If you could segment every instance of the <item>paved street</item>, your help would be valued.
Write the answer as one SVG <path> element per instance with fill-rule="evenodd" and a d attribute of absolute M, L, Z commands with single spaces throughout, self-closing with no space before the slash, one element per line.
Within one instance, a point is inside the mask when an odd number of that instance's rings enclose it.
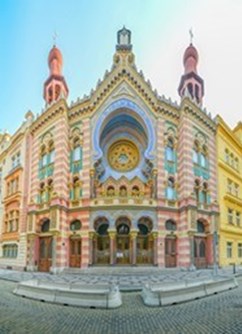
<path fill-rule="evenodd" d="M 225 334 L 242 333 L 242 279 L 238 278 L 240 288 L 195 301 L 161 308 L 152 308 L 144 306 L 139 292 L 122 293 L 123 305 L 118 309 L 110 310 L 88 309 L 78 308 L 49 304 L 18 297 L 13 295 L 12 292 L 16 283 L 4 280 L 0 280 L 0 333 L 14 333 L 18 334 L 23 333 L 55 333 L 110 334 L 122 333 L 129 334 L 141 333 L 148 334 L 176 333 L 193 334 L 203 333 L 210 334 L 214 334 L 218 333 Z"/>
<path fill-rule="evenodd" d="M 3 279 L 17 282 L 20 281 L 24 281 L 32 279 L 38 279 L 51 281 L 72 283 L 73 284 L 78 283 L 95 284 L 99 282 L 104 283 L 111 283 L 118 284 L 121 291 L 140 290 L 145 283 L 170 283 L 184 281 L 204 280 L 213 277 L 213 270 L 196 270 L 194 271 L 182 270 L 178 268 L 168 269 L 162 269 L 155 267 L 91 267 L 84 270 L 72 270 L 67 273 L 57 275 L 53 275 L 48 273 L 30 272 L 21 272 L 17 271 L 0 269 L 0 279 Z M 218 271 L 219 276 L 223 277 L 232 276 L 233 272 L 231 268 Z M 241 268 L 237 268 L 238 274 L 242 275 L 242 271 Z"/>

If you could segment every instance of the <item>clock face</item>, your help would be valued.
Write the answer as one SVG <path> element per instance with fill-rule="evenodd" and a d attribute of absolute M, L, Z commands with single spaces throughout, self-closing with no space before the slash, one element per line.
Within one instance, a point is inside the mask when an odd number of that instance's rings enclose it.
<path fill-rule="evenodd" d="M 132 142 L 124 139 L 125 140 L 120 140 L 116 142 L 111 145 L 108 151 L 108 160 L 111 167 L 115 170 L 121 172 L 127 172 L 133 170 L 138 165 L 140 157 L 139 155 L 139 151 L 136 145 Z"/>

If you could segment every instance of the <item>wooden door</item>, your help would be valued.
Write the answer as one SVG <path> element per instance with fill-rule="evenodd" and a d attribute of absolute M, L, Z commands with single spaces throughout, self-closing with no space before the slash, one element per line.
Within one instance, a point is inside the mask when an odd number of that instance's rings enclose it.
<path fill-rule="evenodd" d="M 137 239 L 137 264 L 152 264 L 153 260 L 153 243 L 150 239 L 150 237 L 146 235 L 147 236 L 138 236 Z"/>
<path fill-rule="evenodd" d="M 108 235 L 106 237 L 106 235 L 104 236 L 99 236 L 97 237 L 97 241 L 96 248 L 97 246 L 96 255 L 96 263 L 99 264 L 109 264 L 110 262 L 110 239 Z"/>
<path fill-rule="evenodd" d="M 206 237 L 194 237 L 194 264 L 196 268 L 205 268 L 207 267 L 206 252 Z"/>
<path fill-rule="evenodd" d="M 116 254 L 117 264 L 129 264 L 130 262 L 130 239 L 128 235 L 123 235 L 125 236 L 118 236 L 117 239 L 117 252 Z"/>
<path fill-rule="evenodd" d="M 70 239 L 70 267 L 79 268 L 81 267 L 81 239 Z"/>
<path fill-rule="evenodd" d="M 177 261 L 176 256 L 177 258 L 176 249 L 176 238 L 166 238 L 165 241 L 165 266 L 170 268 L 171 267 L 176 267 L 177 263 Z"/>
<path fill-rule="evenodd" d="M 52 237 L 41 237 L 40 240 L 39 259 L 39 271 L 44 272 L 49 272 L 52 264 Z"/>

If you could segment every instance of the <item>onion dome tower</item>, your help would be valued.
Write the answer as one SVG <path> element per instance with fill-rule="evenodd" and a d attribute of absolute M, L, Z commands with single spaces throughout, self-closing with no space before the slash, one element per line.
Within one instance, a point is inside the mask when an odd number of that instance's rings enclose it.
<path fill-rule="evenodd" d="M 50 72 L 48 79 L 45 81 L 44 86 L 44 98 L 45 100 L 48 104 L 52 102 L 57 100 L 61 96 L 65 98 L 69 97 L 68 96 L 68 91 L 69 93 L 68 87 L 62 74 L 63 59 L 60 50 L 54 45 L 50 51 L 49 53 L 48 60 L 48 64 Z"/>
<path fill-rule="evenodd" d="M 187 91 L 188 91 L 191 97 L 197 101 L 197 103 L 201 104 L 202 103 L 202 99 L 204 95 L 204 82 L 202 78 L 197 74 L 198 54 L 197 50 L 196 49 L 193 45 L 191 40 L 190 44 L 185 51 L 183 59 L 184 69 L 184 75 L 182 75 L 178 89 L 178 92 L 181 98 L 185 96 Z"/>

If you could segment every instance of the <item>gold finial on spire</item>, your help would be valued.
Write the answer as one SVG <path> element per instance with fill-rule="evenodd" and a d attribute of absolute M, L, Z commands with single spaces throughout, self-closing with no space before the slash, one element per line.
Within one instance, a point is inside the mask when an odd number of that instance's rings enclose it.
<path fill-rule="evenodd" d="M 194 35 L 192 29 L 192 28 L 189 29 L 190 39 L 190 44 L 192 44 Z"/>

